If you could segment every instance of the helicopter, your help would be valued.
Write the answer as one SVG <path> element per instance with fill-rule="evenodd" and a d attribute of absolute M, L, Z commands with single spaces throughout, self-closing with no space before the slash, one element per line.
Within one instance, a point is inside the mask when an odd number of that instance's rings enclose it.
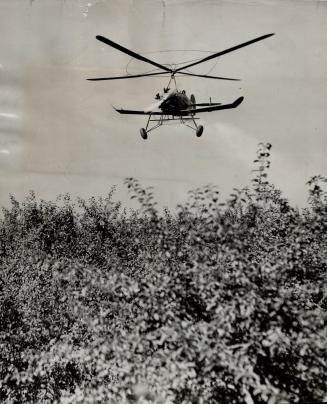
<path fill-rule="evenodd" d="M 270 33 L 253 39 L 219 52 L 214 53 L 202 59 L 187 63 L 180 67 L 175 67 L 158 63 L 122 46 L 103 36 L 97 34 L 96 39 L 103 43 L 112 47 L 136 59 L 156 67 L 156 70 L 151 72 L 138 74 L 130 74 L 123 76 L 92 78 L 86 80 L 93 81 L 128 79 L 144 77 L 150 77 L 163 76 L 168 74 L 170 78 L 168 83 L 161 94 L 160 92 L 155 95 L 156 103 L 149 107 L 142 110 L 118 109 L 114 107 L 117 112 L 121 114 L 140 115 L 148 115 L 148 119 L 145 128 L 140 129 L 141 136 L 145 141 L 148 137 L 148 133 L 171 121 L 177 121 L 189 127 L 195 131 L 197 138 L 202 135 L 204 129 L 202 125 L 198 125 L 196 121 L 199 119 L 196 114 L 234 108 L 238 107 L 242 102 L 244 97 L 240 97 L 230 104 L 223 104 L 211 101 L 211 97 L 208 103 L 197 103 L 194 95 L 192 94 L 188 97 L 185 90 L 179 90 L 177 86 L 176 76 L 188 76 L 220 80 L 239 81 L 239 79 L 200 74 L 194 73 L 188 70 L 189 68 L 219 57 L 272 36 L 275 33 Z M 174 88 L 170 89 L 173 82 Z"/>

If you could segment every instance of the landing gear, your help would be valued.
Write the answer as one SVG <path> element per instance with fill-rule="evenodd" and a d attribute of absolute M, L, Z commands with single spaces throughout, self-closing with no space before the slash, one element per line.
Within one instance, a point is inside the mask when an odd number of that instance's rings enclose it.
<path fill-rule="evenodd" d="M 151 113 L 149 116 L 147 124 L 145 128 L 140 128 L 140 134 L 143 140 L 148 139 L 148 133 L 157 128 L 161 126 L 166 122 L 174 121 L 179 120 L 183 124 L 195 131 L 197 137 L 200 137 L 202 135 L 204 128 L 202 125 L 197 125 L 198 118 L 194 116 L 191 109 L 188 115 L 180 115 L 182 116 L 161 114 L 159 118 L 155 117 L 153 118 Z"/>
<path fill-rule="evenodd" d="M 148 138 L 147 133 L 147 131 L 143 128 L 141 128 L 140 131 L 141 137 L 145 140 Z"/>
<path fill-rule="evenodd" d="M 202 125 L 198 125 L 200 126 L 197 126 L 196 132 L 196 136 L 199 137 L 202 135 L 204 128 Z"/>
<path fill-rule="evenodd" d="M 192 108 L 195 108 L 192 106 L 193 102 L 192 103 L 190 107 L 189 106 L 190 110 L 189 115 L 185 117 L 184 116 L 180 116 L 180 119 L 181 123 L 187 126 L 193 130 L 195 131 L 197 137 L 201 137 L 203 133 L 204 129 L 205 128 L 201 125 L 197 125 L 196 119 L 197 120 L 200 118 L 195 117 L 195 113 L 192 112 Z M 194 101 L 195 101 L 194 97 L 193 100 Z M 192 124 L 193 122 L 193 126 Z"/>

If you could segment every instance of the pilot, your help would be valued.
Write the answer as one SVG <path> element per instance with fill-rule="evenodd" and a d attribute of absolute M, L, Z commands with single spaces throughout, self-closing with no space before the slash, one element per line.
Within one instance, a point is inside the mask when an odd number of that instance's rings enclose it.
<path fill-rule="evenodd" d="M 161 98 L 160 93 L 157 93 L 155 97 L 156 100 L 160 100 Z"/>

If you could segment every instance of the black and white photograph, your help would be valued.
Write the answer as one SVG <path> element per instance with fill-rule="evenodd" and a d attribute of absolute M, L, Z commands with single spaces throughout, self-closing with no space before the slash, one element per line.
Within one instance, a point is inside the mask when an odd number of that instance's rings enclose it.
<path fill-rule="evenodd" d="M 327 404 L 327 0 L 0 0 L 0 404 Z"/>

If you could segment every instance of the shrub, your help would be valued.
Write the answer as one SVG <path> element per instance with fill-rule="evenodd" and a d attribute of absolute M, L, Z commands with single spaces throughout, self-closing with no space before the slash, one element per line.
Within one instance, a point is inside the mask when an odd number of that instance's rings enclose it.
<path fill-rule="evenodd" d="M 0 353 L 0 400 L 4 403 L 210 403 L 291 403 L 326 399 L 326 261 L 327 202 L 324 177 L 316 176 L 309 180 L 309 206 L 301 211 L 293 207 L 267 179 L 271 144 L 260 144 L 258 150 L 252 186 L 234 191 L 226 201 L 221 201 L 217 187 L 207 186 L 190 192 L 188 201 L 173 212 L 158 210 L 151 188 L 143 189 L 137 180 L 128 177 L 126 184 L 133 198 L 139 201 L 141 209 L 129 212 L 113 200 L 114 189 L 104 198 L 72 201 L 69 195 L 60 196 L 56 202 L 39 201 L 32 192 L 22 204 L 11 197 L 11 208 L 4 209 L 0 227 L 1 279 L 0 288 Z"/>

